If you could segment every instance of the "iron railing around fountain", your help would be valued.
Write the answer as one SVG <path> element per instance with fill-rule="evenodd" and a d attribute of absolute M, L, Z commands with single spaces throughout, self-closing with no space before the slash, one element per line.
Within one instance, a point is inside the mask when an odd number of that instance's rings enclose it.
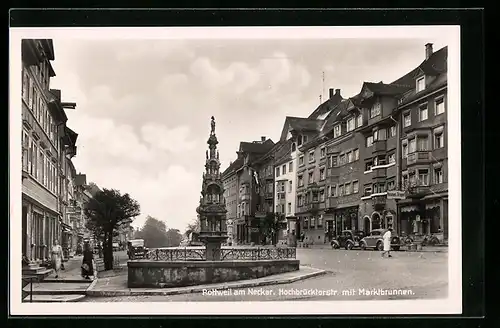
<path fill-rule="evenodd" d="M 268 260 L 291 259 L 296 259 L 296 249 L 292 247 L 236 247 L 234 248 L 222 248 L 221 251 L 220 258 L 222 261 L 241 260 Z M 203 247 L 187 247 L 183 248 L 167 248 L 149 249 L 146 255 L 146 259 L 154 261 L 195 261 L 206 260 L 206 249 Z"/>

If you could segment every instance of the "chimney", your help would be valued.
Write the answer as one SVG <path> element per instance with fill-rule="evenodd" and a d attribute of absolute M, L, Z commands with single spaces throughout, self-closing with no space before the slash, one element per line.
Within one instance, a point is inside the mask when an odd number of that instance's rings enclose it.
<path fill-rule="evenodd" d="M 430 57 L 433 53 L 433 44 L 431 43 L 427 43 L 425 46 L 425 48 L 426 60 L 430 58 Z"/>
<path fill-rule="evenodd" d="M 335 89 L 335 95 L 340 96 L 341 89 Z"/>
<path fill-rule="evenodd" d="M 335 89 L 331 88 L 329 90 L 329 99 L 333 98 L 334 94 L 334 90 Z"/>
<path fill-rule="evenodd" d="M 266 141 L 266 136 L 261 136 L 261 141 L 264 142 Z"/>

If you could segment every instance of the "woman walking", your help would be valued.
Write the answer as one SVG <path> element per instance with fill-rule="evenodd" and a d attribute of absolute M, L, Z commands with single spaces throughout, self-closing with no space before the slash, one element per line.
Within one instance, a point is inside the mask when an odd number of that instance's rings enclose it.
<path fill-rule="evenodd" d="M 58 240 L 54 240 L 54 244 L 51 251 L 51 263 L 55 273 L 55 278 L 58 278 L 59 272 L 61 270 L 62 260 L 63 251 L 61 246 L 59 244 Z"/>
<path fill-rule="evenodd" d="M 85 279 L 89 279 L 91 278 L 89 277 L 94 275 L 93 261 L 93 253 L 88 243 L 85 243 L 84 247 L 83 256 L 82 267 L 81 265 L 82 271 L 82 275 Z"/>

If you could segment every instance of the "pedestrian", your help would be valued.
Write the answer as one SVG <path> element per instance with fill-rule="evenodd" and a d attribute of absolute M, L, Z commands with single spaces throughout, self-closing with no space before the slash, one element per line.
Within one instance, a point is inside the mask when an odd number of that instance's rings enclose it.
<path fill-rule="evenodd" d="M 59 244 L 58 240 L 54 240 L 54 243 L 52 247 L 51 254 L 51 263 L 55 273 L 55 278 L 58 278 L 59 272 L 61 269 L 62 262 L 63 250 L 61 246 Z"/>
<path fill-rule="evenodd" d="M 392 229 L 390 226 L 385 232 L 383 235 L 383 251 L 381 255 L 383 258 L 386 253 L 389 256 L 387 257 L 392 257 L 391 253 L 390 255 L 391 247 L 391 243 Z"/>
<path fill-rule="evenodd" d="M 81 274 L 83 278 L 88 279 L 90 279 L 90 276 L 94 276 L 93 259 L 93 253 L 88 243 L 85 243 L 84 247 L 83 256 L 82 267 L 81 265 L 82 272 Z"/>

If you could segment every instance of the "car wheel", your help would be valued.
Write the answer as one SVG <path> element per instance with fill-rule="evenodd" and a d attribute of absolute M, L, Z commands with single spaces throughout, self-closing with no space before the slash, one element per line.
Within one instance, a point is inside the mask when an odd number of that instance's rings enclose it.
<path fill-rule="evenodd" d="M 383 251 L 383 243 L 379 241 L 376 245 L 377 250 L 382 251 Z"/>
<path fill-rule="evenodd" d="M 347 250 L 351 250 L 353 247 L 354 246 L 352 242 L 347 242 L 345 248 Z"/>
<path fill-rule="evenodd" d="M 366 250 L 366 243 L 362 242 L 360 244 L 360 249 L 362 250 Z"/>

